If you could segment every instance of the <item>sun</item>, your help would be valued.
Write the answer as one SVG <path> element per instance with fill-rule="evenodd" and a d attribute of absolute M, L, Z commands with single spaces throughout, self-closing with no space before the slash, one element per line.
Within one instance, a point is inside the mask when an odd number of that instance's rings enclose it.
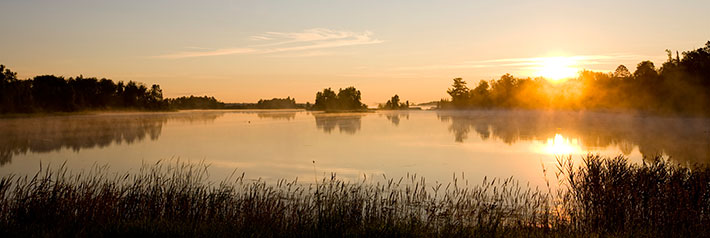
<path fill-rule="evenodd" d="M 537 69 L 537 75 L 545 78 L 552 81 L 561 81 L 559 80 L 575 77 L 578 71 L 577 64 L 576 60 L 572 58 L 568 57 L 548 57 L 539 59 L 539 66 Z"/>

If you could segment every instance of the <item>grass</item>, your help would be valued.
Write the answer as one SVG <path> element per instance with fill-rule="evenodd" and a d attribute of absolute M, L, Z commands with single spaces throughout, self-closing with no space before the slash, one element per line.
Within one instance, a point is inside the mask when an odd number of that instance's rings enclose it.
<path fill-rule="evenodd" d="M 0 178 L 0 236 L 122 236 L 137 235 L 198 237 L 285 237 L 446 237 L 457 236 L 494 237 L 647 236 L 708 236 L 710 204 L 710 170 L 702 166 L 683 167 L 671 164 L 661 158 L 642 164 L 631 164 L 623 157 L 610 158 L 588 155 L 580 165 L 574 165 L 569 158 L 559 160 L 557 175 L 560 189 L 537 190 L 521 185 L 512 178 L 487 180 L 477 185 L 471 185 L 457 177 L 447 184 L 428 183 L 424 178 L 412 175 L 401 178 L 375 181 L 368 177 L 353 183 L 332 176 L 311 184 L 282 180 L 272 183 L 245 180 L 243 174 L 216 184 L 207 181 L 205 164 L 157 164 L 145 167 L 139 172 L 106 177 L 103 167 L 84 173 L 72 173 L 64 168 L 42 169 L 34 176 L 19 177 L 10 175 Z"/>

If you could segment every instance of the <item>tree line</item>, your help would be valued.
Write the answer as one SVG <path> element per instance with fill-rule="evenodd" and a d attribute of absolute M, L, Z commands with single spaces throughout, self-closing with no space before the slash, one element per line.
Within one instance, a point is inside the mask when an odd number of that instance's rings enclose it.
<path fill-rule="evenodd" d="M 51 75 L 43 75 L 24 80 L 17 79 L 17 73 L 0 64 L 0 113 L 70 112 L 92 110 L 148 110 L 152 111 L 194 109 L 272 109 L 295 108 L 306 108 L 310 106 L 305 104 L 296 104 L 295 99 L 289 97 L 285 98 L 262 99 L 256 103 L 226 104 L 210 96 L 187 96 L 163 99 L 163 92 L 159 85 L 155 84 L 149 87 L 139 82 L 130 81 L 126 83 L 122 81 L 115 82 L 111 79 L 79 76 L 67 78 Z"/>
<path fill-rule="evenodd" d="M 455 78 L 451 88 L 446 92 L 451 96 L 450 100 L 441 100 L 438 108 L 451 109 L 511 108 L 538 109 L 542 108 L 569 109 L 635 110 L 660 113 L 702 114 L 707 115 L 710 110 L 710 40 L 703 47 L 673 56 L 671 51 L 667 50 L 668 58 L 659 69 L 650 61 L 640 62 L 633 73 L 622 64 L 613 72 L 605 73 L 585 70 L 580 72 L 578 77 L 559 82 L 552 82 L 541 77 L 535 78 L 520 78 L 506 74 L 495 80 L 481 80 L 472 90 L 462 78 Z"/>
<path fill-rule="evenodd" d="M 262 99 L 257 102 L 257 107 L 263 109 L 285 109 L 298 108 L 298 105 L 296 103 L 294 98 L 286 97 L 288 98 L 278 98 L 268 99 L 266 100 Z"/>
<path fill-rule="evenodd" d="M 69 112 L 91 110 L 147 110 L 152 111 L 190 109 L 220 109 L 226 107 L 224 103 L 212 97 L 204 96 L 193 96 L 163 99 L 163 90 L 155 83 L 149 87 L 142 83 L 131 81 L 126 83 L 122 81 L 115 82 L 111 79 L 79 76 L 67 78 L 51 75 L 43 75 L 24 80 L 17 79 L 17 73 L 0 64 L 0 113 Z"/>
<path fill-rule="evenodd" d="M 37 76 L 31 79 L 21 80 L 17 79 L 17 73 L 7 69 L 4 65 L 0 65 L 0 113 L 62 112 L 86 110 L 119 109 L 134 109 L 157 110 L 167 109 L 168 105 L 164 102 L 161 87 L 156 84 L 148 87 L 141 83 L 130 81 L 126 83 L 121 81 L 117 83 L 109 79 L 90 77 L 86 78 L 82 76 L 67 78 L 50 75 Z"/>
<path fill-rule="evenodd" d="M 225 107 L 225 103 L 222 102 L 213 97 L 205 96 L 196 96 L 192 95 L 188 97 L 185 96 L 172 99 L 166 99 L 167 105 L 172 109 L 222 109 Z"/>
<path fill-rule="evenodd" d="M 295 98 L 291 98 L 290 96 L 286 98 L 261 99 L 256 103 L 230 103 L 225 105 L 224 109 L 308 109 L 311 107 L 310 103 L 296 103 Z"/>

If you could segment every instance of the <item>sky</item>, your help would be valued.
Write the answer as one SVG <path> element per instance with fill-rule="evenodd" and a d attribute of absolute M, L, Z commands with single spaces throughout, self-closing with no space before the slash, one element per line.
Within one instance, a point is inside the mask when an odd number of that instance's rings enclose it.
<path fill-rule="evenodd" d="M 0 0 L 0 61 L 23 78 L 46 74 L 65 76 L 104 77 L 119 81 L 138 81 L 147 84 L 159 84 L 167 97 L 198 95 L 212 95 L 225 102 L 254 102 L 260 99 L 291 96 L 299 102 L 314 102 L 315 92 L 329 87 L 334 89 L 354 86 L 362 92 L 364 103 L 371 105 L 384 102 L 396 93 L 404 100 L 419 103 L 445 98 L 453 78 L 460 77 L 474 85 L 477 81 L 495 79 L 506 73 L 521 77 L 540 76 L 535 64 L 546 57 L 565 57 L 573 60 L 575 68 L 609 72 L 622 63 L 633 70 L 638 62 L 651 59 L 659 67 L 666 58 L 665 49 L 682 51 L 699 48 L 709 40 L 710 0 L 670 1 L 506 1 L 418 1 L 337 1 L 187 1 L 183 0 L 121 1 L 88 0 L 80 1 L 58 0 L 45 1 L 25 0 Z"/>

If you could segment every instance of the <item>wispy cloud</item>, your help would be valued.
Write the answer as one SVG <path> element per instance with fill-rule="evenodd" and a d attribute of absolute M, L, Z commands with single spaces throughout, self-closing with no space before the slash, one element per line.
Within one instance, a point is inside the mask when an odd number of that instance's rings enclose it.
<path fill-rule="evenodd" d="M 389 72 L 381 73 L 376 72 L 372 73 L 351 73 L 341 74 L 337 76 L 352 78 L 369 78 L 373 79 L 382 78 L 388 78 L 401 79 L 410 78 L 408 79 L 420 77 L 426 76 L 425 75 L 414 73 L 399 73 Z"/>
<path fill-rule="evenodd" d="M 174 59 L 200 57 L 227 55 L 252 54 L 267 54 L 296 51 L 303 51 L 321 49 L 342 47 L 359 45 L 376 44 L 383 42 L 383 41 L 373 38 L 373 33 L 369 31 L 361 32 L 342 31 L 320 28 L 303 30 L 302 32 L 268 32 L 250 37 L 251 40 L 256 41 L 256 44 L 244 47 L 213 49 L 195 49 L 188 51 L 184 51 L 155 56 L 159 58 Z M 308 56 L 312 56 L 315 54 L 302 54 Z"/>
<path fill-rule="evenodd" d="M 544 64 L 551 59 L 559 58 L 563 58 L 568 61 L 574 62 L 575 65 L 583 68 L 595 65 L 611 64 L 615 64 L 621 61 L 635 60 L 639 60 L 651 58 L 655 58 L 655 56 L 648 56 L 628 54 L 610 54 L 608 55 L 584 55 L 570 56 L 548 57 L 513 58 L 496 59 L 486 60 L 466 61 L 458 63 L 446 64 L 438 64 L 415 66 L 398 67 L 393 69 L 394 70 L 408 71 L 413 70 L 430 70 L 453 69 L 466 69 L 489 68 L 515 68 L 524 70 L 537 68 Z"/>
<path fill-rule="evenodd" d="M 332 55 L 336 54 L 334 52 L 318 51 L 306 51 L 302 52 L 297 52 L 286 54 L 275 54 L 270 56 L 270 57 L 279 58 L 297 58 L 310 57 L 325 56 Z"/>
<path fill-rule="evenodd" d="M 158 58 L 181 59 L 182 58 L 202 57 L 209 56 L 229 55 L 238 54 L 245 54 L 254 53 L 258 51 L 256 49 L 248 48 L 228 48 L 226 49 L 207 50 L 197 51 L 186 51 L 156 56 Z"/>

